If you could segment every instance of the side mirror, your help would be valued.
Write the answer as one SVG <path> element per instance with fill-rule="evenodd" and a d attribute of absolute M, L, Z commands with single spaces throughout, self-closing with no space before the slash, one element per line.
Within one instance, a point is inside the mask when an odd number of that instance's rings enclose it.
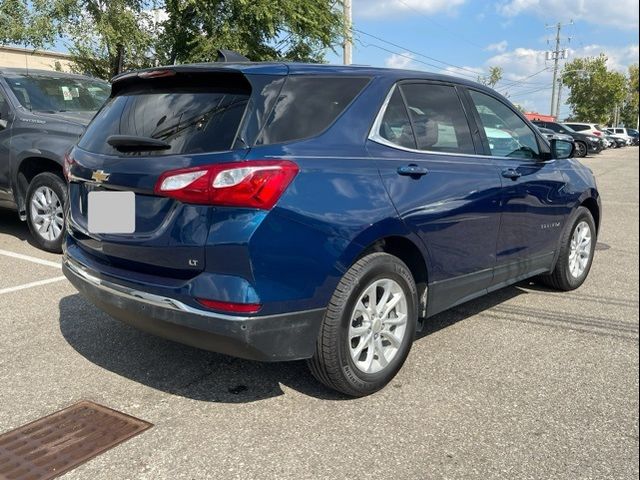
<path fill-rule="evenodd" d="M 556 139 L 552 139 L 551 142 L 552 157 L 556 159 L 564 159 L 572 157 L 575 150 L 575 146 L 574 143 L 569 141 Z"/>

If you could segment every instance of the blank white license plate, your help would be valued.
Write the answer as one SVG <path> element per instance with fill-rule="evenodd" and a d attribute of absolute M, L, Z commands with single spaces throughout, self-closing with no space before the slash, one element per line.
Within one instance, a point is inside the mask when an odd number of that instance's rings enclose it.
<path fill-rule="evenodd" d="M 91 233 L 106 234 L 132 234 L 135 230 L 135 194 L 132 192 L 114 192 L 92 191 L 88 193 L 88 206 L 87 210 L 88 218 L 88 231 Z"/>

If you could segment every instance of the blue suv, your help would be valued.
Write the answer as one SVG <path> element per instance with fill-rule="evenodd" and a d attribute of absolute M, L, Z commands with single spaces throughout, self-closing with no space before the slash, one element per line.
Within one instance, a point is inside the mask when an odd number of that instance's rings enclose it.
<path fill-rule="evenodd" d="M 600 200 L 591 171 L 572 157 L 573 143 L 560 140 L 547 141 L 503 96 L 474 82 L 429 73 L 375 68 L 273 63 L 211 63 L 158 68 L 123 74 L 113 80 L 111 95 L 65 160 L 69 194 L 63 264 L 65 275 L 85 297 L 113 317 L 163 337 L 224 354 L 262 361 L 307 360 L 314 377 L 328 386 L 351 396 L 363 396 L 379 390 L 398 373 L 425 319 L 468 300 L 533 276 L 560 290 L 579 288 L 590 271 L 601 214 Z"/>

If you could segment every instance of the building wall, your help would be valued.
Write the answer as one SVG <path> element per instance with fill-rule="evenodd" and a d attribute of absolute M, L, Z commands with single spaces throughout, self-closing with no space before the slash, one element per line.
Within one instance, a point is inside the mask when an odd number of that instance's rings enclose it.
<path fill-rule="evenodd" d="M 0 46 L 0 67 L 40 69 L 47 70 L 54 70 L 57 61 L 63 71 L 69 72 L 71 63 L 69 55 L 64 53 L 27 49 L 15 47 L 4 46 Z"/>

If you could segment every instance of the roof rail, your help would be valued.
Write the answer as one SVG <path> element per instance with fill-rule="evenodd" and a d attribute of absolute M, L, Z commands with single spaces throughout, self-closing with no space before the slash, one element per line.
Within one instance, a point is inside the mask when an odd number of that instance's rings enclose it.
<path fill-rule="evenodd" d="M 224 63 L 241 62 L 250 62 L 250 60 L 244 56 L 238 53 L 231 50 L 223 49 L 217 49 L 218 56 L 216 62 Z"/>

